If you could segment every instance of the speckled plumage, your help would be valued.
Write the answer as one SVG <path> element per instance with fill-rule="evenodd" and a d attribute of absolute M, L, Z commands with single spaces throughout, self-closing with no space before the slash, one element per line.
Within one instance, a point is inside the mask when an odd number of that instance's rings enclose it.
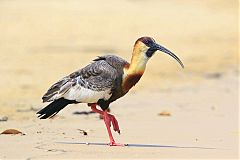
<path fill-rule="evenodd" d="M 81 96 L 80 92 L 86 91 L 85 89 L 91 90 L 95 92 L 93 93 L 102 92 L 103 95 L 106 90 L 109 96 L 105 97 L 100 95 L 99 100 L 102 99 L 99 103 L 102 108 L 106 108 L 109 106 L 103 106 L 111 103 L 111 102 L 124 95 L 123 90 L 122 92 L 121 86 L 123 71 L 124 66 L 129 65 L 129 63 L 123 59 L 119 57 L 112 55 L 107 55 L 103 56 L 99 56 L 98 58 L 94 59 L 92 63 L 81 69 L 75 72 L 74 72 L 60 80 L 56 83 L 52 85 L 48 91 L 42 96 L 43 102 L 49 102 L 63 97 L 69 100 L 75 100 L 76 102 L 93 103 L 97 103 L 98 101 L 95 102 L 91 101 L 87 102 L 83 100 L 81 102 Z M 79 95 L 79 97 L 75 97 L 75 99 L 70 98 L 66 95 L 72 91 L 73 89 L 72 94 Z M 105 103 L 101 103 L 104 99 Z M 87 96 L 94 96 L 94 94 Z"/>

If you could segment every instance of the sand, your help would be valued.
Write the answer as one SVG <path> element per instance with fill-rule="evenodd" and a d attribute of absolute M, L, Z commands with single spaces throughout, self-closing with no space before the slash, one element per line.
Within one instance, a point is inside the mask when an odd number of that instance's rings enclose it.
<path fill-rule="evenodd" d="M 238 27 L 238 5 L 236 1 L 207 1 L 203 2 L 191 1 L 135 1 L 131 0 L 118 2 L 108 0 L 100 1 L 45 1 L 16 0 L 14 1 L 0 1 L 0 78 L 0 119 L 7 116 L 7 121 L 0 121 L 0 132 L 10 128 L 18 129 L 26 135 L 0 135 L 0 159 L 181 159 L 238 159 L 239 128 L 238 119 L 239 104 Z M 153 37 L 158 42 L 178 55 L 185 65 L 184 71 L 171 57 L 159 52 L 149 61 L 145 74 L 140 81 L 128 94 L 111 105 L 111 113 L 115 115 L 120 124 L 121 134 L 113 133 L 117 142 L 128 143 L 128 147 L 111 147 L 100 144 L 109 142 L 103 121 L 99 119 L 98 114 L 80 115 L 72 114 L 77 111 L 91 111 L 85 104 L 71 105 L 60 112 L 54 119 L 46 120 L 40 120 L 36 118 L 35 112 L 46 105 L 41 103 L 41 97 L 46 91 L 50 85 L 66 75 L 86 65 L 97 56 L 111 53 L 130 60 L 132 47 L 136 39 L 145 35 Z M 83 135 L 78 129 L 85 130 L 89 135 Z M 170 116 L 158 115 L 162 112 L 170 113 Z"/>

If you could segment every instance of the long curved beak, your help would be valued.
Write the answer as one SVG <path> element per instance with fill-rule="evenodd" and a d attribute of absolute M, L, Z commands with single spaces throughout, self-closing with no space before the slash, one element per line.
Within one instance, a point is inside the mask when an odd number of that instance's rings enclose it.
<path fill-rule="evenodd" d="M 160 45 L 156 44 L 156 46 L 157 50 L 158 50 L 167 54 L 174 58 L 174 59 L 178 61 L 182 68 L 184 68 L 184 65 L 180 59 L 173 53 L 171 51 Z"/>

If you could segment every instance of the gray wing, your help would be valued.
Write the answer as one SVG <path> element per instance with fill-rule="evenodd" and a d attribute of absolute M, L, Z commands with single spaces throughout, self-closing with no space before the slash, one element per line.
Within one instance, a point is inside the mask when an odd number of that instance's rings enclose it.
<path fill-rule="evenodd" d="M 88 104 L 91 101 L 95 101 L 94 97 L 95 99 L 102 96 L 109 97 L 111 96 L 111 90 L 114 86 L 114 83 L 117 77 L 117 70 L 103 59 L 96 59 L 94 62 L 79 70 L 70 74 L 51 86 L 48 91 L 44 95 L 42 98 L 44 102 L 48 102 L 53 101 L 62 97 L 67 98 L 65 99 L 80 101 L 84 96 L 84 101 L 89 101 Z M 101 95 L 101 94 L 105 94 L 106 95 Z"/>

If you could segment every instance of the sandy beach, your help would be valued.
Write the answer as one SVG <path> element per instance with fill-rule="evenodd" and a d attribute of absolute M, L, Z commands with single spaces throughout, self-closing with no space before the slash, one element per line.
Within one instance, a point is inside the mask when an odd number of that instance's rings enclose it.
<path fill-rule="evenodd" d="M 6 134 L 0 134 L 0 159 L 24 159 L 28 160 L 43 159 L 239 159 L 239 97 L 238 6 L 237 1 L 218 1 L 214 0 L 203 2 L 185 0 L 181 1 L 137 1 L 131 0 L 115 2 L 110 0 L 98 1 L 59 1 L 16 0 L 12 1 L 0 1 L 0 75 L 0 133 L 8 129 L 16 129 L 25 134 L 12 135 Z M 97 114 L 76 114 L 76 112 L 87 113 L 91 110 L 86 104 L 71 105 L 60 112 L 53 119 L 39 120 L 35 113 L 47 104 L 41 102 L 41 97 L 53 83 L 72 72 L 88 64 L 97 56 L 107 54 L 114 54 L 130 61 L 133 44 L 140 36 L 151 36 L 158 42 L 178 55 L 185 65 L 184 70 L 168 55 L 157 52 L 148 63 L 146 71 L 138 84 L 125 96 L 111 104 L 111 113 L 115 115 L 119 122 L 122 135 L 113 134 L 117 142 L 129 144 L 125 147 L 110 147 L 105 144 L 109 141 L 104 123 Z M 87 135 L 83 134 L 82 130 L 86 131 Z"/>

